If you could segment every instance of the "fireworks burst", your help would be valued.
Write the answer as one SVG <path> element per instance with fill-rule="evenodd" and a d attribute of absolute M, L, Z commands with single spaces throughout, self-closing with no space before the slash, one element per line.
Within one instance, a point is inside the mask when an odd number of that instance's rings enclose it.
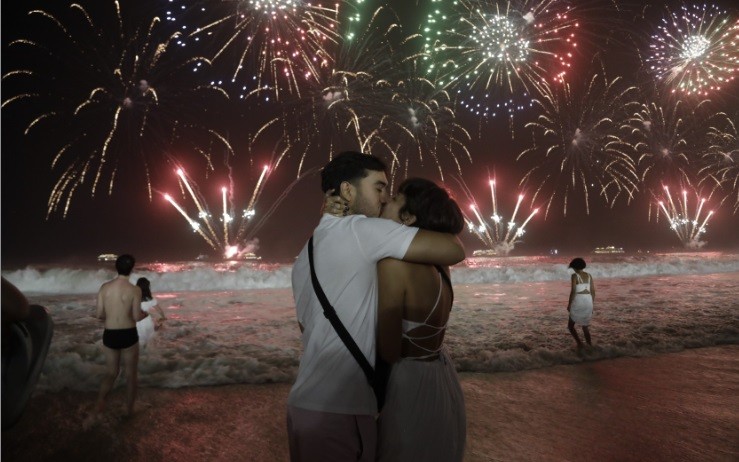
<path fill-rule="evenodd" d="M 620 135 L 620 130 L 637 104 L 633 99 L 636 89 L 626 85 L 618 78 L 611 80 L 596 73 L 584 86 L 581 91 L 573 92 L 568 84 L 553 87 L 547 84 L 540 86 L 543 97 L 535 100 L 542 113 L 536 120 L 525 125 L 534 132 L 534 144 L 520 153 L 517 160 L 533 157 L 533 164 L 521 181 L 521 186 L 534 185 L 537 189 L 531 201 L 535 200 L 545 189 L 549 195 L 545 217 L 557 196 L 562 196 L 564 212 L 566 216 L 569 194 L 581 191 L 588 215 L 591 192 L 597 193 L 612 207 L 619 196 L 625 194 L 630 202 L 637 185 L 636 165 L 629 154 L 629 145 Z"/>
<path fill-rule="evenodd" d="M 707 242 L 701 240 L 701 235 L 706 233 L 708 222 L 714 212 L 710 210 L 703 218 L 701 215 L 706 199 L 698 197 L 694 213 L 689 214 L 688 192 L 684 189 L 682 192 L 682 200 L 679 195 L 676 202 L 674 201 L 667 185 L 663 186 L 664 192 L 664 198 L 657 203 L 669 222 L 671 228 L 676 234 L 685 248 L 696 249 L 703 247 Z"/>
<path fill-rule="evenodd" d="M 351 41 L 357 38 L 359 33 L 362 29 L 362 24 L 367 16 L 363 10 L 363 7 L 369 3 L 364 0 L 344 0 L 343 2 L 347 7 L 344 13 L 345 20 L 342 21 L 344 29 L 342 36 L 343 36 L 345 41 Z"/>
<path fill-rule="evenodd" d="M 692 187 L 701 155 L 705 148 L 705 121 L 708 117 L 703 109 L 710 101 L 704 100 L 694 105 L 678 100 L 673 102 L 660 103 L 656 102 L 642 104 L 639 109 L 628 120 L 624 128 L 629 134 L 628 138 L 637 160 L 637 169 L 643 190 L 652 192 L 659 191 L 663 184 L 684 184 Z M 650 204 L 650 218 L 652 213 L 652 204 Z"/>
<path fill-rule="evenodd" d="M 300 96 L 303 86 L 317 82 L 320 68 L 330 65 L 330 54 L 327 50 L 334 46 L 338 38 L 338 3 L 328 6 L 303 0 L 220 0 L 215 2 L 209 1 L 199 1 L 188 8 L 179 21 L 186 23 L 182 28 L 188 31 L 187 39 L 200 42 L 199 47 L 208 47 L 216 43 L 217 48 L 209 53 L 214 62 L 228 61 L 231 72 L 224 80 L 239 85 L 242 98 L 250 94 L 258 94 L 265 90 L 280 100 L 284 95 Z"/>
<path fill-rule="evenodd" d="M 330 157 L 343 150 L 357 150 L 369 153 L 393 150 L 384 140 L 379 129 L 381 120 L 390 106 L 392 96 L 390 78 L 394 74 L 393 59 L 396 55 L 387 36 L 398 28 L 395 15 L 389 8 L 381 7 L 374 11 L 364 27 L 353 35 L 351 40 L 343 39 L 330 60 L 331 65 L 320 69 L 316 81 L 305 86 L 301 96 L 283 104 L 282 112 L 261 126 L 252 139 L 252 147 L 275 134 L 279 141 L 273 151 L 281 152 L 281 158 L 288 155 L 298 156 L 298 175 L 303 170 L 310 153 L 318 153 Z"/>
<path fill-rule="evenodd" d="M 162 193 L 163 197 L 180 213 L 190 226 L 212 249 L 220 252 L 225 259 L 240 258 L 255 250 L 255 235 L 298 180 L 292 183 L 270 207 L 257 215 L 257 206 L 272 169 L 265 165 L 262 169 L 246 205 L 242 208 L 236 206 L 236 184 L 229 173 L 229 184 L 220 188 L 213 188 L 213 196 L 219 195 L 220 213 L 212 213 L 205 196 L 197 185 L 181 166 L 176 171 L 180 192 L 183 199 L 189 197 L 195 210 L 190 213 L 169 193 Z"/>
<path fill-rule="evenodd" d="M 428 73 L 443 88 L 456 89 L 462 106 L 480 116 L 512 115 L 514 111 L 530 106 L 529 90 L 535 82 L 561 82 L 571 66 L 571 60 L 577 47 L 576 34 L 579 25 L 567 3 L 559 0 L 516 0 L 503 3 L 489 0 L 462 0 L 451 2 L 449 8 L 441 7 L 442 0 L 432 0 L 433 6 L 423 30 Z"/>
<path fill-rule="evenodd" d="M 658 78 L 664 81 L 673 91 L 690 95 L 705 95 L 719 91 L 735 78 L 739 70 L 739 19 L 733 18 L 725 11 L 715 5 L 703 3 L 704 4 L 682 5 L 679 10 L 672 11 L 668 10 L 653 36 L 647 63 Z"/>
<path fill-rule="evenodd" d="M 393 178 L 398 171 L 407 178 L 409 165 L 415 157 L 422 165 L 429 157 L 439 172 L 440 180 L 444 180 L 444 171 L 450 171 L 445 164 L 446 159 L 452 160 L 458 173 L 461 174 L 460 157 L 465 157 L 470 163 L 472 159 L 466 145 L 471 138 L 467 130 L 457 122 L 453 104 L 447 92 L 439 89 L 429 80 L 417 75 L 415 63 L 411 60 L 407 62 L 408 70 L 407 76 L 399 81 L 393 86 L 390 104 L 381 120 L 379 132 L 391 148 Z"/>
<path fill-rule="evenodd" d="M 37 135 L 58 143 L 51 167 L 62 170 L 48 201 L 48 214 L 61 209 L 66 217 L 74 194 L 87 181 L 93 195 L 101 183 L 107 183 L 108 194 L 112 193 L 119 168 L 137 160 L 136 169 L 144 174 L 151 199 L 150 166 L 166 159 L 170 150 L 176 148 L 195 153 L 209 162 L 211 149 L 233 152 L 227 140 L 209 125 L 212 120 L 212 103 L 223 101 L 227 96 L 220 88 L 203 84 L 184 71 L 192 66 L 209 65 L 208 60 L 198 57 L 181 57 L 171 49 L 179 33 L 159 39 L 160 22 L 157 16 L 143 21 L 134 15 L 125 15 L 118 3 L 94 3 L 87 7 L 76 3 L 58 11 L 34 10 L 28 14 L 33 25 L 28 31 L 44 31 L 43 40 L 28 38 L 12 41 L 8 51 L 22 53 L 29 67 L 10 71 L 3 76 L 3 85 L 11 84 L 23 90 L 3 102 L 3 109 L 18 105 L 38 112 L 24 130 L 27 136 Z M 126 177 L 140 178 L 135 172 Z"/>
<path fill-rule="evenodd" d="M 714 186 L 714 191 L 721 190 L 727 193 L 722 201 L 733 200 L 733 213 L 736 214 L 739 209 L 739 139 L 735 120 L 724 113 L 718 113 L 715 117 L 718 121 L 708 129 L 708 135 L 709 145 L 703 157 L 705 165 L 700 172 L 701 182 L 710 181 Z"/>
<path fill-rule="evenodd" d="M 496 190 L 496 181 L 493 179 L 489 181 L 493 212 L 487 221 L 482 215 L 479 206 L 469 190 L 462 184 L 465 191 L 472 203 L 470 207 L 475 219 L 465 218 L 469 231 L 474 234 L 487 246 L 489 253 L 496 255 L 508 255 L 525 234 L 525 229 L 530 220 L 539 212 L 538 208 L 533 209 L 520 226 L 515 222 L 522 202 L 524 198 L 524 194 L 519 194 L 511 218 L 507 220 L 499 214 Z"/>
<path fill-rule="evenodd" d="M 395 12 L 385 6 L 375 10 L 363 24 L 363 28 L 349 39 L 342 41 L 331 62 L 335 65 L 321 69 L 317 84 L 306 86 L 302 97 L 285 104 L 283 113 L 264 124 L 253 139 L 252 145 L 271 130 L 281 130 L 277 151 L 296 154 L 300 157 L 299 173 L 310 152 L 320 152 L 331 157 L 338 151 L 352 149 L 385 157 L 390 162 L 393 179 L 398 172 L 407 177 L 409 165 L 417 159 L 421 165 L 429 160 L 435 165 L 443 179 L 445 160 L 449 158 L 459 172 L 461 157 L 472 160 L 465 143 L 470 139 L 469 134 L 456 120 L 453 104 L 447 92 L 439 89 L 430 81 L 418 75 L 416 64 L 417 55 L 405 52 L 413 48 L 413 40 L 419 36 L 404 37 Z"/>

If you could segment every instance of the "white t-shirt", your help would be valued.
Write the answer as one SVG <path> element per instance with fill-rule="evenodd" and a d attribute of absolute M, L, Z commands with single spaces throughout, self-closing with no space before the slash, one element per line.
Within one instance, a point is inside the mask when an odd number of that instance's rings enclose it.
<path fill-rule="evenodd" d="M 372 366 L 375 362 L 377 303 L 377 262 L 384 258 L 403 258 L 418 229 L 404 226 L 389 220 L 358 215 L 340 218 L 325 214 L 314 232 L 314 261 L 317 278 L 339 318 Z M 375 396 L 361 368 L 337 334 L 327 318 L 312 286 L 307 243 L 300 253 L 293 267 L 292 284 L 298 320 L 304 327 L 302 338 L 304 349 L 296 381 L 288 397 L 288 405 L 308 410 L 355 415 L 375 415 L 377 408 Z"/>

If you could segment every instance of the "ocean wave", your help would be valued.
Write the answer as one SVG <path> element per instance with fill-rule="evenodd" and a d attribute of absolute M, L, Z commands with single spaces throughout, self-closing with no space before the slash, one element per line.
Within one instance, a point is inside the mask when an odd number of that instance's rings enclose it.
<path fill-rule="evenodd" d="M 739 288 L 738 273 L 723 274 L 662 276 L 605 280 L 599 284 L 591 330 L 595 347 L 591 351 L 577 352 L 567 328 L 566 303 L 569 287 L 563 282 L 539 282 L 501 285 L 483 284 L 460 286 L 455 289 L 455 302 L 445 339 L 446 346 L 459 371 L 489 372 L 514 371 L 625 356 L 643 356 L 692 348 L 739 343 L 739 302 L 735 299 Z M 239 291 L 189 291 L 155 294 L 168 319 L 140 355 L 140 383 L 145 386 L 172 388 L 237 383 L 293 382 L 303 348 L 290 289 L 266 289 Z M 95 299 L 87 295 L 45 295 L 33 300 L 48 307 L 55 324 L 54 336 L 37 388 L 41 390 L 96 390 L 103 374 L 105 361 L 101 344 L 102 322 L 95 318 Z"/>
<path fill-rule="evenodd" d="M 739 271 L 739 255 L 715 253 L 685 253 L 641 256 L 602 257 L 598 260 L 589 262 L 586 270 L 598 279 L 625 278 L 645 276 L 726 273 Z M 567 267 L 569 261 L 565 262 L 548 257 L 526 257 L 509 259 L 503 258 L 472 258 L 467 260 L 465 266 L 459 265 L 453 268 L 452 275 L 453 282 L 463 284 L 492 283 L 539 282 L 562 280 L 568 280 L 571 272 Z"/>
<path fill-rule="evenodd" d="M 289 288 L 291 284 L 291 275 L 292 267 L 287 265 L 270 265 L 268 266 L 240 266 L 225 270 L 217 267 L 199 267 L 178 268 L 174 270 L 137 270 L 131 274 L 130 279 L 133 283 L 142 276 L 150 280 L 152 289 L 158 291 L 202 291 L 241 290 L 275 288 Z M 102 284 L 116 275 L 111 270 L 95 269 L 56 268 L 40 269 L 29 267 L 24 269 L 1 272 L 4 277 L 24 292 L 32 294 L 95 294 Z"/>
<path fill-rule="evenodd" d="M 144 264 L 132 274 L 131 280 L 135 281 L 139 277 L 148 277 L 155 291 L 209 291 L 290 288 L 292 265 L 236 262 L 223 263 L 181 262 Z M 663 275 L 726 273 L 739 271 L 739 254 L 708 253 L 687 253 L 594 257 L 589 262 L 588 270 L 597 279 L 603 279 Z M 470 258 L 452 269 L 452 281 L 457 284 L 475 284 L 537 282 L 568 280 L 570 272 L 567 268 L 568 261 L 553 257 L 501 257 L 497 258 Z M 92 294 L 97 292 L 101 284 L 115 276 L 110 269 L 95 268 L 49 267 L 29 267 L 22 269 L 2 271 L 2 275 L 24 292 L 42 294 Z"/>

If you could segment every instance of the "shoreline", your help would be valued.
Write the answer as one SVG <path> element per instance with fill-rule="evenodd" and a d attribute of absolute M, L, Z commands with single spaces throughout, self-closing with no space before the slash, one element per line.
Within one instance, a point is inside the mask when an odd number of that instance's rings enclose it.
<path fill-rule="evenodd" d="M 465 461 L 526 460 L 736 460 L 739 456 L 739 345 L 724 345 L 642 357 L 625 357 L 513 372 L 459 374 L 465 397 L 468 427 Z M 105 421 L 90 426 L 88 417 L 97 393 L 68 391 L 34 394 L 22 418 L 15 427 L 2 433 L 2 459 L 24 461 L 66 460 L 152 460 L 231 460 L 288 461 L 285 415 L 286 399 L 291 383 L 245 384 L 173 389 L 140 388 L 136 414 L 128 420 L 121 417 L 125 390 L 119 387 L 111 395 Z"/>

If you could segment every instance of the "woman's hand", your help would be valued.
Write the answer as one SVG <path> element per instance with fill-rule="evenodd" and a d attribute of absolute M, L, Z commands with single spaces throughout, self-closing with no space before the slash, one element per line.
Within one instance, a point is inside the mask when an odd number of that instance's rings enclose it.
<path fill-rule="evenodd" d="M 339 196 L 333 195 L 333 189 L 326 192 L 325 197 L 323 208 L 323 213 L 327 213 L 337 217 L 346 216 L 349 208 L 347 203 L 344 199 Z"/>

